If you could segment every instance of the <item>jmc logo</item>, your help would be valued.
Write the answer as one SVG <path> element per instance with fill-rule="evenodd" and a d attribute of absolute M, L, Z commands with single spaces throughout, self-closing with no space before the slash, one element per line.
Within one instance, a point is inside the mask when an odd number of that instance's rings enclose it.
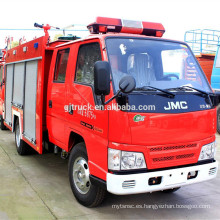
<path fill-rule="evenodd" d="M 168 102 L 168 106 L 164 106 L 164 109 L 167 110 L 182 109 L 188 109 L 187 102 L 185 101 L 179 101 L 181 102 L 178 101 L 176 102 Z"/>

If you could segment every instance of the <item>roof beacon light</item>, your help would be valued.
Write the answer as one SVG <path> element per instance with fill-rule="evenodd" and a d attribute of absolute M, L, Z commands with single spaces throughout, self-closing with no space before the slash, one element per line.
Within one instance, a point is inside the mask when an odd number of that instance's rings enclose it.
<path fill-rule="evenodd" d="M 162 24 L 158 23 L 149 22 L 135 21 L 119 19 L 102 17 L 97 17 L 95 22 L 87 26 L 91 34 L 95 34 L 111 32 L 122 33 L 138 34 L 145 35 L 149 36 L 162 37 L 165 31 L 165 30 Z"/>

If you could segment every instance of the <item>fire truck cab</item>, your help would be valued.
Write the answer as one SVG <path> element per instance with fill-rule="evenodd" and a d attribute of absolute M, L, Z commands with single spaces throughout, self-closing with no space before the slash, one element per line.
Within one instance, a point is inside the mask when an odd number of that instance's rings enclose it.
<path fill-rule="evenodd" d="M 45 37 L 39 38 L 8 51 L 6 58 L 6 90 L 4 123 L 11 131 L 15 131 L 15 137 L 17 150 L 20 155 L 26 154 L 31 147 L 41 154 L 44 148 L 53 145 L 56 153 L 60 151 L 63 158 L 69 157 L 69 179 L 72 190 L 77 200 L 82 204 L 89 207 L 96 206 L 102 202 L 106 191 L 119 195 L 161 191 L 175 191 L 181 186 L 212 179 L 217 176 L 218 162 L 214 159 L 216 148 L 215 134 L 216 126 L 216 107 L 218 101 L 213 93 L 207 80 L 192 52 L 186 43 L 168 40 L 161 38 L 165 30 L 161 24 L 157 23 L 131 21 L 98 17 L 95 23 L 88 25 L 91 35 L 84 39 L 66 42 L 60 41 L 48 43 L 47 28 Z"/>

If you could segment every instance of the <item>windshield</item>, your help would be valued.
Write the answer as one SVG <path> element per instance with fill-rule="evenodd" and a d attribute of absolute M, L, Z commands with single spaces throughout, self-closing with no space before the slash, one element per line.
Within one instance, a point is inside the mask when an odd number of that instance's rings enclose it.
<path fill-rule="evenodd" d="M 210 87 L 204 75 L 201 71 L 194 57 L 191 52 L 185 44 L 160 40 L 154 40 L 131 38 L 107 38 L 106 43 L 108 56 L 112 70 L 112 74 L 115 91 L 118 91 L 119 87 L 119 81 L 123 76 L 130 75 L 134 77 L 136 81 L 136 88 L 141 88 L 145 86 L 150 86 L 162 89 L 170 89 L 185 86 L 190 86 L 207 92 L 211 92 Z"/>

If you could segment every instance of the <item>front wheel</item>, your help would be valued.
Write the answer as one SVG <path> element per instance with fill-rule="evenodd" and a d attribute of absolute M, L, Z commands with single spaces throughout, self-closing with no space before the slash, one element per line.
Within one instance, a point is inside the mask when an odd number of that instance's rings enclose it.
<path fill-rule="evenodd" d="M 105 196 L 106 190 L 94 185 L 90 182 L 90 178 L 89 175 L 90 175 L 88 163 L 88 158 L 86 150 L 85 145 L 84 143 L 79 143 L 75 146 L 74 146 L 70 155 L 68 167 L 69 171 L 69 179 L 71 187 L 72 190 L 74 195 L 80 204 L 81 204 L 88 207 L 94 207 L 100 205 L 103 200 Z"/>

